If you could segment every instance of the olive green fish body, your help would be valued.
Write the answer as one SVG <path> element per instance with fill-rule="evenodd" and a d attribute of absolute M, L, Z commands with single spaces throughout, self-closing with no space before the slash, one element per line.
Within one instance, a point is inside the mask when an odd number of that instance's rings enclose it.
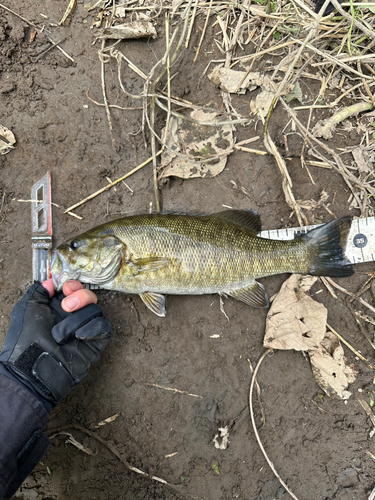
<path fill-rule="evenodd" d="M 126 258 L 115 279 L 102 287 L 132 293 L 140 293 L 148 291 L 170 294 L 191 294 L 224 293 L 252 282 L 256 278 L 286 272 L 304 272 L 307 267 L 300 263 L 308 258 L 306 250 L 300 242 L 293 241 L 289 242 L 276 241 L 258 238 L 256 233 L 219 219 L 199 217 L 186 218 L 176 215 L 161 216 L 156 215 L 142 219 L 130 217 L 116 222 L 111 226 L 114 235 L 126 245 Z M 142 261 L 150 258 L 162 258 L 161 268 L 148 272 L 142 272 Z"/>
<path fill-rule="evenodd" d="M 159 315 L 164 315 L 164 299 L 161 294 L 199 294 L 216 293 L 230 295 L 249 304 L 262 307 L 269 304 L 262 285 L 256 282 L 256 278 L 288 272 L 322 274 L 334 275 L 347 275 L 353 272 L 350 264 L 344 256 L 347 235 L 351 218 L 342 218 L 293 240 L 283 241 L 260 238 L 256 235 L 261 230 L 259 214 L 252 211 L 228 211 L 209 216 L 199 216 L 176 214 L 139 215 L 116 220 L 102 225 L 76 238 L 69 244 L 63 245 L 56 250 L 55 261 L 51 268 L 57 289 L 68 279 L 75 278 L 85 282 L 99 284 L 102 288 L 139 294 L 147 306 Z"/>

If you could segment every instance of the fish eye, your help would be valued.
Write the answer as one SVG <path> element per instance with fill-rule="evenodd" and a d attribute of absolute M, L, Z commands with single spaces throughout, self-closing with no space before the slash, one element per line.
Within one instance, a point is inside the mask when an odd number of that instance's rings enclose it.
<path fill-rule="evenodd" d="M 78 249 L 81 245 L 79 241 L 75 240 L 74 240 L 70 243 L 70 247 L 73 251 L 74 250 Z"/>

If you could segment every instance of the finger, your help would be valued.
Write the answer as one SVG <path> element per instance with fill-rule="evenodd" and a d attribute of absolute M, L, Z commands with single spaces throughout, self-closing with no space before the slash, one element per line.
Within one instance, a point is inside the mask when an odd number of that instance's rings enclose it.
<path fill-rule="evenodd" d="M 89 304 L 97 304 L 97 297 L 92 291 L 84 289 L 80 289 L 63 299 L 61 305 L 64 310 L 68 312 L 72 312 L 82 308 Z"/>
<path fill-rule="evenodd" d="M 78 311 L 76 311 L 70 314 L 62 321 L 56 324 L 52 329 L 51 333 L 53 338 L 57 343 L 62 345 L 70 341 L 75 337 L 75 333 L 79 330 L 86 324 L 91 322 L 91 320 L 101 318 L 103 314 L 101 309 L 98 305 L 90 304 L 88 306 Z"/>
<path fill-rule="evenodd" d="M 68 296 L 77 291 L 83 289 L 83 285 L 78 281 L 74 280 L 70 280 L 63 284 L 63 291 L 64 295 Z"/>
<path fill-rule="evenodd" d="M 50 298 L 54 295 L 55 291 L 53 281 L 52 279 L 47 279 L 49 280 L 44 281 L 41 283 L 44 288 L 48 291 Z"/>

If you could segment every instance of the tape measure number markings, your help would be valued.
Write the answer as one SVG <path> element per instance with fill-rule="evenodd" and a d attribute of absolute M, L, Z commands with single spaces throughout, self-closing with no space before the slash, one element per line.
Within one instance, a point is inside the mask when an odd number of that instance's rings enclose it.
<path fill-rule="evenodd" d="M 346 250 L 346 255 L 352 264 L 375 261 L 375 217 L 367 217 L 369 218 L 355 219 L 353 220 L 349 234 Z M 291 240 L 319 226 L 320 225 L 313 225 L 297 228 L 289 228 L 273 230 L 268 230 L 258 233 L 259 237 L 270 239 Z"/>

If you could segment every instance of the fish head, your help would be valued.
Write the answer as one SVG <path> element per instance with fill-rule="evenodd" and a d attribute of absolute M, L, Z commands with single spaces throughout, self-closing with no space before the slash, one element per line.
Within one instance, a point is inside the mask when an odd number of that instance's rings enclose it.
<path fill-rule="evenodd" d="M 69 280 L 78 280 L 84 283 L 102 285 L 111 281 L 115 278 L 121 265 L 123 251 L 125 246 L 116 236 L 109 234 L 102 234 L 96 235 L 84 234 L 54 249 L 50 257 L 51 265 L 51 273 L 55 289 L 58 291 L 62 290 L 64 283 Z"/>

